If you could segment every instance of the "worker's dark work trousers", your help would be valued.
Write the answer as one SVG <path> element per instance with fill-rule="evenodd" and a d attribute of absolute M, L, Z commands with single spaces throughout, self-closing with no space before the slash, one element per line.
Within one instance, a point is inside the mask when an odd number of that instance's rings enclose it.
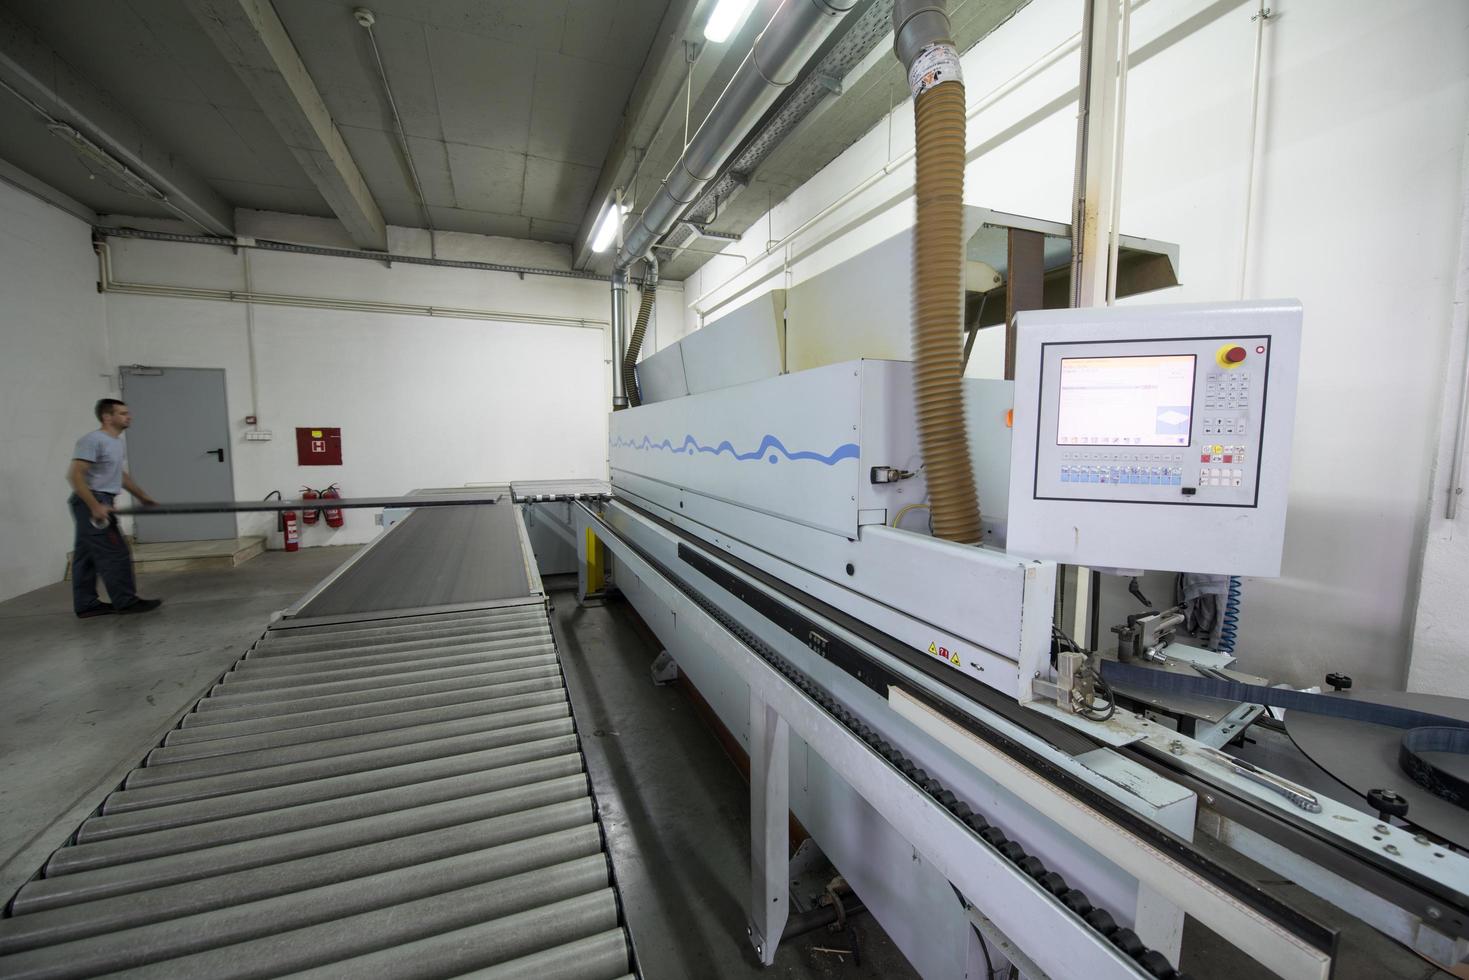
<path fill-rule="evenodd" d="M 100 604 L 95 581 L 100 576 L 105 585 L 112 605 L 118 610 L 137 602 L 131 552 L 114 516 L 106 527 L 100 529 L 91 525 L 91 513 L 78 496 L 72 495 L 68 501 L 76 528 L 72 576 L 74 611 L 82 614 Z M 94 491 L 94 495 L 101 504 L 110 505 L 115 497 L 111 494 Z"/>

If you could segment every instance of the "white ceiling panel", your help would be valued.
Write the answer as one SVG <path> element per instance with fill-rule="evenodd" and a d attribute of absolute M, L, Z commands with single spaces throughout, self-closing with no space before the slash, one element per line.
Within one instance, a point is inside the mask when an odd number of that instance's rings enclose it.
<path fill-rule="evenodd" d="M 449 166 L 454 185 L 454 195 L 457 206 L 464 209 L 514 215 L 521 213 L 526 164 L 526 156 L 498 149 L 448 143 Z"/>
<path fill-rule="evenodd" d="M 624 107 L 638 72 L 634 69 L 615 67 L 557 54 L 543 53 L 538 56 L 532 98 L 530 152 L 536 156 L 600 167 L 619 124 Z"/>
<path fill-rule="evenodd" d="M 526 153 L 528 148 L 532 106 L 527 94 L 535 73 L 536 51 L 490 38 L 428 26 L 426 32 L 428 51 L 438 85 L 438 102 L 444 140 Z"/>
<path fill-rule="evenodd" d="M 600 172 L 599 168 L 531 156 L 527 162 L 522 212 L 529 217 L 567 223 L 578 223 L 584 213 Z"/>

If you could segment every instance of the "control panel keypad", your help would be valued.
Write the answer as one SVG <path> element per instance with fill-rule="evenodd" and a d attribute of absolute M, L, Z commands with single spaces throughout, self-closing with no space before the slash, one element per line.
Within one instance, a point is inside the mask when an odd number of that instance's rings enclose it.
<path fill-rule="evenodd" d="M 1182 454 L 1168 454 L 1162 457 L 1152 454 L 1075 451 L 1063 453 L 1059 476 L 1062 483 L 1118 484 L 1125 485 L 1179 486 L 1183 482 Z"/>

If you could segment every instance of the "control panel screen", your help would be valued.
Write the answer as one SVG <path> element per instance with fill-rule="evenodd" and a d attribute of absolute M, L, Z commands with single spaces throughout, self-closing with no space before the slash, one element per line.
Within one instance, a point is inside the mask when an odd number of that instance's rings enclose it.
<path fill-rule="evenodd" d="M 1142 356 L 1068 357 L 1060 360 L 1057 445 L 1169 447 L 1185 447 L 1190 443 L 1196 358 L 1192 353 Z"/>

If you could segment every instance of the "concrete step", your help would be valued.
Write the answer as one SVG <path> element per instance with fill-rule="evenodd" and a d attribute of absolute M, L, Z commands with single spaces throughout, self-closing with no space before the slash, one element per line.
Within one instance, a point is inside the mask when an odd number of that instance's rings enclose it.
<path fill-rule="evenodd" d="M 266 539 L 263 535 L 229 539 L 132 544 L 135 573 L 142 574 L 209 569 L 226 569 L 235 567 L 263 553 L 266 549 Z M 65 579 L 70 580 L 73 553 L 68 552 Z"/>

